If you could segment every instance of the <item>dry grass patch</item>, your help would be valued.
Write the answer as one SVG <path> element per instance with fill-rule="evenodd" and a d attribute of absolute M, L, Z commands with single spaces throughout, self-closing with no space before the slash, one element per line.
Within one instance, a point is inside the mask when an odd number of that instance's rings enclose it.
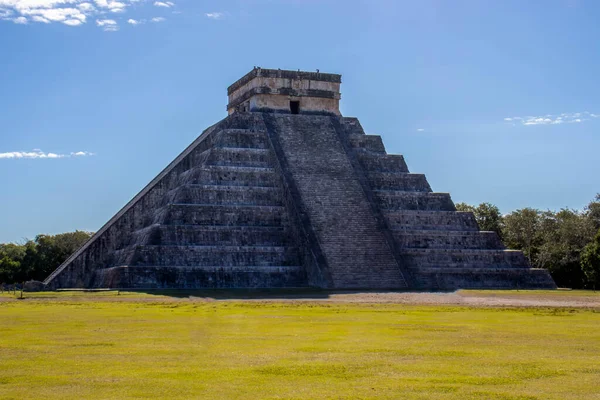
<path fill-rule="evenodd" d="M 118 398 L 303 399 L 308 398 L 477 399 L 597 399 L 600 377 L 600 311 L 592 309 L 551 308 L 496 308 L 387 304 L 364 304 L 299 301 L 202 301 L 147 294 L 106 292 L 102 293 L 72 293 L 28 294 L 28 300 L 0 301 L 0 399 Z"/>

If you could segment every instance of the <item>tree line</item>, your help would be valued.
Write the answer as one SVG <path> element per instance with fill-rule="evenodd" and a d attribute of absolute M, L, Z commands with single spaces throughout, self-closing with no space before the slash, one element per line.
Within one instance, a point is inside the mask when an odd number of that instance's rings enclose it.
<path fill-rule="evenodd" d="M 42 281 L 90 238 L 93 233 L 82 231 L 73 232 L 54 235 L 37 235 L 34 240 L 29 240 L 22 244 L 0 244 L 0 283 L 19 283 L 31 280 Z"/>
<path fill-rule="evenodd" d="M 481 230 L 494 231 L 501 237 L 507 248 L 523 251 L 533 267 L 547 269 L 559 287 L 600 289 L 600 193 L 581 211 L 566 208 L 556 211 L 527 208 L 516 210 L 504 216 L 494 204 L 484 203 L 475 206 L 459 202 L 456 206 L 458 211 L 468 211 L 473 212 Z"/>
<path fill-rule="evenodd" d="M 533 267 L 547 269 L 559 287 L 600 289 L 600 193 L 581 211 L 565 208 L 558 211 L 544 211 L 532 208 L 523 208 L 503 216 L 495 205 L 488 203 L 483 203 L 476 206 L 460 203 L 456 205 L 457 210 L 473 212 L 481 230 L 494 231 L 499 235 L 509 249 L 523 250 Z M 91 237 L 92 233 L 83 231 L 77 231 L 55 235 L 39 235 L 23 244 L 0 244 L 0 283 L 18 283 L 30 280 L 43 280 Z"/>

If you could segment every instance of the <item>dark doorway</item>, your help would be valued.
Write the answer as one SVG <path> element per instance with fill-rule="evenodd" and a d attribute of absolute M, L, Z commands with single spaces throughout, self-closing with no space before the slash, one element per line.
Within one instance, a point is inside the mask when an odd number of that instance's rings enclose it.
<path fill-rule="evenodd" d="M 299 114 L 300 108 L 300 102 L 298 101 L 290 101 L 290 108 L 291 114 Z"/>

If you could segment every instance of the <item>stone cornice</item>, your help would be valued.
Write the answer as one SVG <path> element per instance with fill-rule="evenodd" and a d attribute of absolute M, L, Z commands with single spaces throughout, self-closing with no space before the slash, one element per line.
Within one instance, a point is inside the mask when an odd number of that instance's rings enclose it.
<path fill-rule="evenodd" d="M 256 77 L 279 78 L 301 80 L 308 80 L 328 82 L 337 83 L 341 83 L 341 75 L 337 74 L 315 72 L 284 70 L 255 68 L 228 87 L 228 95 L 230 95 Z"/>

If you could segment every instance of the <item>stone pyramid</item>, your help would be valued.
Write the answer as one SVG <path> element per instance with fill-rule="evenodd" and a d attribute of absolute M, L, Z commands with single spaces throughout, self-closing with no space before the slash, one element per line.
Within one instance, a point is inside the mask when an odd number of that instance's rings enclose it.
<path fill-rule="evenodd" d="M 555 288 L 555 284 L 546 270 L 532 269 L 521 251 L 506 250 L 496 233 L 480 231 L 472 213 L 457 212 L 449 194 L 432 192 L 424 174 L 410 173 L 402 155 L 388 155 L 379 136 L 365 134 L 358 120 L 341 116 L 339 110 L 341 75 L 255 68 L 229 88 L 228 117 L 204 131 L 197 139 L 44 282 L 50 288 L 262 288 L 311 287 L 335 289 L 397 289 L 444 290 L 460 288 Z"/>

